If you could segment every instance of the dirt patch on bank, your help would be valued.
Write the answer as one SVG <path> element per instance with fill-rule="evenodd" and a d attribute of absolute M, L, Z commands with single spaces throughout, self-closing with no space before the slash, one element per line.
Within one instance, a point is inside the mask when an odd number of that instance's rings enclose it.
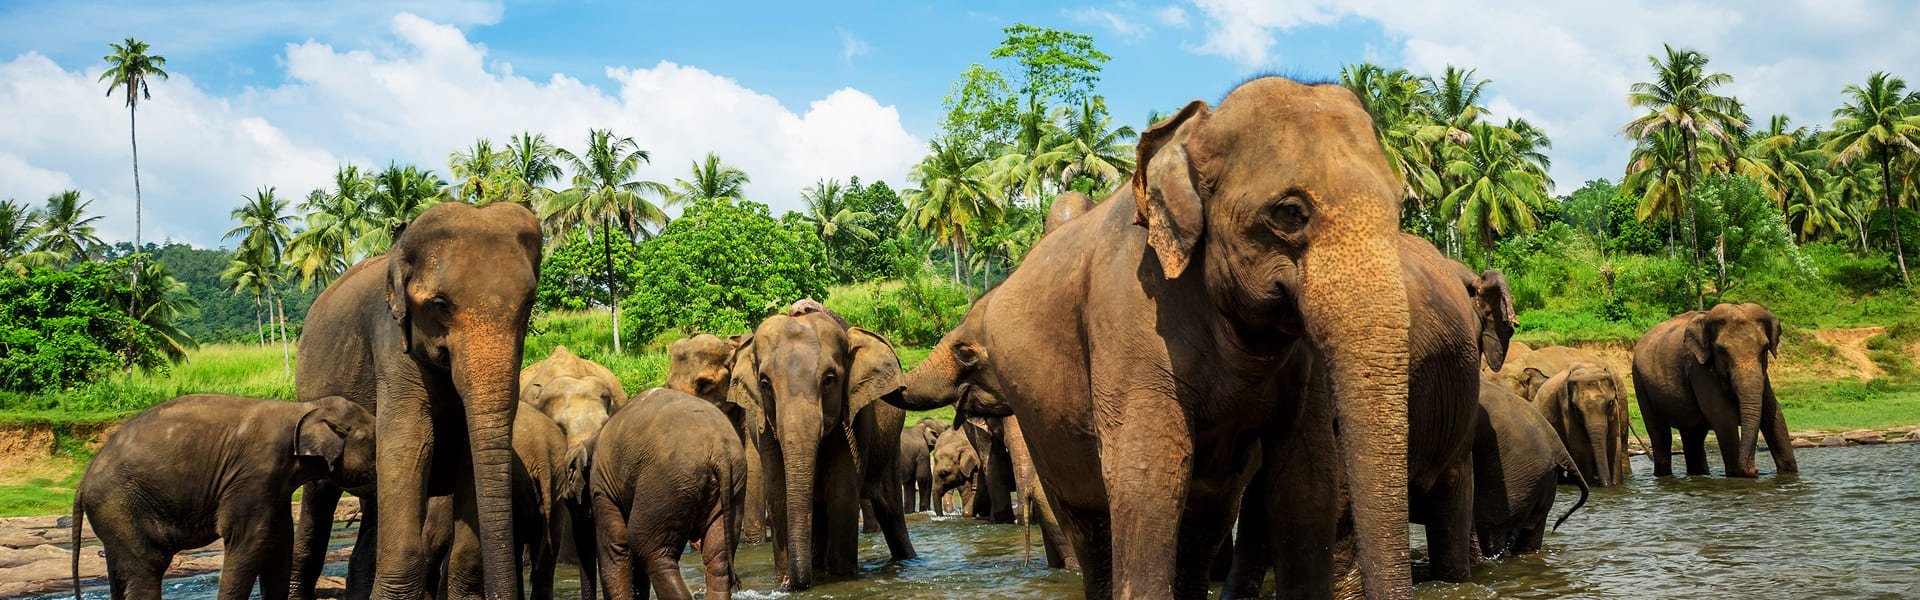
<path fill-rule="evenodd" d="M 51 455 L 55 438 L 51 429 L 43 426 L 30 426 L 9 425 L 0 427 L 0 472 L 8 472 L 26 469 L 36 465 Z"/>
<path fill-rule="evenodd" d="M 1851 368 L 1852 372 L 1833 373 L 1830 375 L 1849 376 L 1864 380 L 1876 378 L 1884 375 L 1884 371 L 1868 357 L 1867 350 L 1868 340 L 1885 332 L 1886 327 L 1865 327 L 1861 328 L 1815 330 L 1810 332 L 1818 341 L 1834 348 Z"/>

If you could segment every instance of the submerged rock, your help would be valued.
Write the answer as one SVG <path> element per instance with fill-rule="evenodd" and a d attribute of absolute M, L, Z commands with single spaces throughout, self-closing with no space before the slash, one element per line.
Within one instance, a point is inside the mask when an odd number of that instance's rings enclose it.
<path fill-rule="evenodd" d="M 1836 435 L 1830 435 L 1821 440 L 1819 444 L 1820 447 L 1841 447 L 1847 445 L 1847 440 L 1840 436 Z"/>
<path fill-rule="evenodd" d="M 1879 431 L 1867 429 L 1861 429 L 1845 432 L 1840 436 L 1850 443 L 1863 445 L 1872 444 L 1880 444 L 1886 442 L 1886 436 Z"/>

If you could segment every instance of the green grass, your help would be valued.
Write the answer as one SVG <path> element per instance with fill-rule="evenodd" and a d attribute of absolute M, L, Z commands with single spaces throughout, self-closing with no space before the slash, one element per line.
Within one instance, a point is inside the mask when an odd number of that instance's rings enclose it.
<path fill-rule="evenodd" d="M 71 513 L 74 491 L 84 471 L 84 460 L 67 457 L 55 457 L 44 463 L 30 468 L 27 472 L 0 480 L 0 518 Z"/>
<path fill-rule="evenodd" d="M 1920 424 L 1920 380 L 1882 378 L 1866 382 L 1849 379 L 1836 381 L 1790 381 L 1776 382 L 1775 390 L 1790 428 L 1794 430 L 1816 429 L 1838 431 L 1866 428 L 1882 428 Z"/>

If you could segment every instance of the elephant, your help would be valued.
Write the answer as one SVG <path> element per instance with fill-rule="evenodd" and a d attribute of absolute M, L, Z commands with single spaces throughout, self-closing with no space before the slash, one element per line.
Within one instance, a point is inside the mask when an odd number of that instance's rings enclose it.
<path fill-rule="evenodd" d="M 1523 351 L 1517 354 L 1510 354 L 1505 369 L 1496 373 L 1488 372 L 1497 384 L 1518 396 L 1534 400 L 1540 388 L 1548 379 L 1566 370 L 1575 363 L 1602 365 L 1607 364 L 1596 355 L 1587 351 L 1564 346 L 1547 346 L 1537 349 L 1526 349 L 1522 346 Z"/>
<path fill-rule="evenodd" d="M 935 419 L 924 418 L 913 426 L 902 431 L 896 468 L 901 484 L 903 510 L 932 510 L 933 486 L 931 463 L 931 453 L 940 434 L 948 428 L 945 424 Z"/>
<path fill-rule="evenodd" d="M 258 581 L 262 599 L 287 598 L 292 529 L 291 494 L 306 481 L 325 480 L 342 487 L 362 486 L 374 477 L 375 444 L 373 415 L 345 398 L 331 397 L 299 403 L 215 395 L 188 395 L 152 407 L 115 430 L 90 463 L 76 488 L 71 529 L 76 599 L 80 594 L 78 569 L 81 535 L 87 517 L 105 548 L 112 598 L 162 598 L 161 582 L 176 553 L 224 540 L 224 553 L 219 598 L 239 600 L 247 599 Z"/>
<path fill-rule="evenodd" d="M 973 446 L 964 433 L 956 427 L 939 435 L 932 455 L 933 485 L 936 515 L 945 515 L 947 511 L 947 497 L 949 492 L 960 491 L 961 497 L 960 507 L 969 507 L 973 504 L 975 479 L 980 469 L 978 456 Z"/>
<path fill-rule="evenodd" d="M 1627 448 L 1628 430 L 1628 414 L 1627 401 L 1616 377 L 1605 367 L 1590 363 L 1572 363 L 1568 368 L 1546 380 L 1538 389 L 1531 403 L 1551 424 L 1581 472 L 1591 484 L 1602 487 L 1623 483 L 1630 470 Z"/>
<path fill-rule="evenodd" d="M 906 528 L 895 464 L 905 412 L 881 400 L 898 396 L 903 386 L 897 354 L 884 336 L 856 327 L 847 327 L 839 317 L 804 300 L 785 313 L 762 320 L 750 338 L 741 340 L 730 374 L 729 397 L 754 420 L 765 477 L 764 495 L 772 517 L 775 563 L 783 588 L 793 591 L 811 588 L 815 567 L 835 576 L 856 575 L 861 501 L 870 501 L 894 561 L 916 557 Z"/>
<path fill-rule="evenodd" d="M 1086 213 L 1094 206 L 1094 202 L 1090 197 L 1083 193 L 1075 191 L 1071 191 L 1056 195 L 1050 207 L 1045 221 L 1043 233 L 1049 233 L 1057 229 L 1073 218 Z"/>
<path fill-rule="evenodd" d="M 1580 470 L 1548 420 L 1523 399 L 1491 381 L 1481 386 L 1473 446 L 1474 494 L 1474 527 L 1478 540 L 1477 556 L 1491 558 L 1504 554 L 1528 554 L 1539 550 L 1554 503 L 1558 484 L 1563 474 L 1580 488 L 1581 498 L 1554 522 L 1554 530 L 1587 502 L 1590 489 Z"/>
<path fill-rule="evenodd" d="M 1347 472 L 1360 565 L 1371 598 L 1406 598 L 1412 593 L 1408 541 L 1408 308 L 1396 241 L 1402 185 L 1382 155 L 1363 104 L 1345 88 L 1262 76 L 1236 86 L 1214 110 L 1198 99 L 1143 132 L 1136 147 L 1136 169 L 1124 189 L 1038 240 L 1018 269 L 974 306 L 913 373 L 896 405 L 915 411 L 964 402 L 975 387 L 1003 398 L 1024 429 L 1036 472 L 1083 572 L 1088 597 L 1201 597 L 1207 593 L 1206 570 L 1233 519 L 1252 464 L 1298 453 L 1297 468 L 1276 476 L 1272 532 L 1289 566 L 1314 576 L 1287 587 L 1304 595 L 1330 596 L 1337 495 L 1335 464 Z M 1288 443 L 1255 443 L 1265 437 Z"/>
<path fill-rule="evenodd" d="M 767 533 L 767 504 L 759 446 L 759 422 L 748 418 L 747 409 L 730 399 L 729 385 L 733 360 L 746 336 L 722 338 L 709 334 L 698 334 L 669 344 L 669 370 L 666 387 L 704 399 L 718 408 L 727 416 L 737 437 L 743 444 L 746 461 L 747 494 L 743 506 L 740 528 L 741 542 L 749 544 L 764 543 Z"/>
<path fill-rule="evenodd" d="M 1688 475 L 1708 475 L 1703 437 L 1710 430 L 1715 433 L 1728 477 L 1757 477 L 1754 461 L 1757 437 L 1763 434 L 1778 473 L 1799 472 L 1787 427 L 1769 377 L 1769 359 L 1777 354 L 1781 333 L 1781 322 L 1765 307 L 1755 303 L 1735 304 L 1721 303 L 1708 310 L 1683 313 L 1653 327 L 1635 345 L 1632 372 L 1638 405 L 1651 443 L 1655 476 L 1671 476 L 1671 447 L 1673 430 L 1678 428 L 1683 441 Z"/>
<path fill-rule="evenodd" d="M 1022 509 L 1021 521 L 1030 527 L 1038 524 L 1042 533 L 1043 550 L 1048 568 L 1061 568 L 1078 571 L 1079 565 L 1066 541 L 1044 490 L 1034 473 L 1033 464 L 1024 435 L 1016 417 L 1004 417 L 1005 443 L 1010 456 L 1018 499 Z"/>
<path fill-rule="evenodd" d="M 602 581 L 609 598 L 645 598 L 648 584 L 663 598 L 690 599 L 692 595 L 680 573 L 679 558 L 689 540 L 702 553 L 707 599 L 728 599 L 737 580 L 733 565 L 739 509 L 746 491 L 744 449 L 727 417 L 707 401 L 678 391 L 656 387 L 645 392 L 631 407 L 615 414 L 595 443 L 590 495 L 595 514 Z"/>
<path fill-rule="evenodd" d="M 537 600 L 550 600 L 553 596 L 554 576 L 565 512 L 562 507 L 563 485 L 570 475 L 566 434 L 558 424 L 532 405 L 523 402 L 518 406 L 513 428 L 513 521 L 515 555 L 525 555 L 531 563 L 529 567 L 531 596 Z M 455 519 L 456 511 L 472 511 L 472 506 L 455 506 L 451 497 L 429 501 L 429 528 L 426 536 L 429 546 L 445 557 L 444 598 L 468 598 L 480 596 L 483 579 L 476 531 L 465 525 L 470 519 Z M 582 581 L 592 581 L 591 571 L 583 571 Z"/>
<path fill-rule="evenodd" d="M 1013 503 L 1017 491 L 1012 460 L 1005 438 L 1005 417 L 966 415 L 956 421 L 955 428 L 963 432 L 975 451 L 980 467 L 974 482 L 974 490 L 967 514 L 972 517 L 998 523 L 1013 523 L 1016 519 Z"/>
<path fill-rule="evenodd" d="M 602 365 L 578 356 L 565 346 L 558 346 L 546 359 L 523 368 L 520 374 L 521 402 L 535 408 L 559 427 L 563 434 L 566 454 L 559 480 L 575 482 L 558 511 L 564 522 L 559 533 L 561 548 L 571 548 L 584 581 L 594 580 L 596 566 L 591 507 L 584 492 L 593 439 L 611 416 L 629 403 L 628 393 L 615 374 Z M 582 599 L 591 600 L 594 594 L 593 586 L 582 586 Z"/>
<path fill-rule="evenodd" d="M 474 503 L 487 597 L 510 597 L 519 586 L 512 532 L 512 426 L 519 397 L 518 374 L 541 256 L 542 232 L 531 210 L 511 202 L 478 207 L 450 201 L 430 207 L 394 236 L 392 248 L 349 269 L 314 300 L 299 345 L 294 387 L 300 400 L 342 395 L 373 412 L 379 442 L 375 483 L 355 490 L 365 516 L 349 567 L 348 597 L 363 598 L 378 590 L 384 598 L 418 598 L 426 591 L 427 553 L 422 537 L 427 497 L 449 495 Z M 341 487 L 312 481 L 305 487 L 295 549 L 294 596 L 312 598 Z"/>

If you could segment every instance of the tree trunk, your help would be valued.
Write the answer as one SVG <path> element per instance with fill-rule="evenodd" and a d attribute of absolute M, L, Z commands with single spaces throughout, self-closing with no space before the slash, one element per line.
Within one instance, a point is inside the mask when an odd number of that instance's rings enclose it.
<path fill-rule="evenodd" d="M 1692 269 L 1688 277 L 1695 287 L 1696 310 L 1704 310 L 1702 285 L 1698 275 L 1700 259 L 1697 235 L 1697 224 L 1693 207 L 1693 195 L 1695 183 L 1695 171 L 1697 163 L 1696 134 L 1690 130 L 1685 130 L 1684 135 L 1686 146 L 1686 169 L 1684 175 L 1683 207 L 1686 221 L 1685 225 L 1689 241 L 1689 247 Z"/>
<path fill-rule="evenodd" d="M 256 292 L 255 299 L 256 332 L 257 344 L 263 348 L 266 342 L 265 333 L 265 326 L 262 315 L 261 297 Z"/>
<path fill-rule="evenodd" d="M 1889 214 L 1896 260 L 1902 275 L 1903 282 L 1910 284 L 1911 280 L 1904 258 L 1902 239 L 1897 211 L 1897 204 L 1892 190 L 1893 182 L 1890 171 L 1891 151 L 1883 148 L 1882 152 L 1881 161 L 1883 180 L 1883 193 Z"/>
<path fill-rule="evenodd" d="M 132 150 L 132 162 L 136 195 L 136 226 L 133 249 L 133 254 L 138 255 L 141 249 L 142 209 L 142 198 L 138 170 L 136 106 L 129 104 L 130 128 L 130 143 Z M 133 265 L 133 273 L 132 280 L 134 288 L 138 289 L 140 272 L 139 262 L 136 258 Z M 128 82 L 130 87 L 128 91 L 131 99 L 133 82 Z"/>
<path fill-rule="evenodd" d="M 613 235 L 613 227 L 610 220 L 607 229 L 602 233 L 603 245 L 603 254 L 605 261 L 605 272 L 609 295 L 613 329 L 613 348 L 615 354 L 622 354 L 620 314 L 620 303 L 615 276 L 615 266 L 611 253 L 611 235 Z"/>
<path fill-rule="evenodd" d="M 283 349 L 283 364 L 285 373 L 288 377 L 292 377 L 291 362 L 291 353 L 289 336 L 284 308 L 284 299 L 276 294 L 274 300 L 275 310 L 279 324 L 280 339 Z"/>

